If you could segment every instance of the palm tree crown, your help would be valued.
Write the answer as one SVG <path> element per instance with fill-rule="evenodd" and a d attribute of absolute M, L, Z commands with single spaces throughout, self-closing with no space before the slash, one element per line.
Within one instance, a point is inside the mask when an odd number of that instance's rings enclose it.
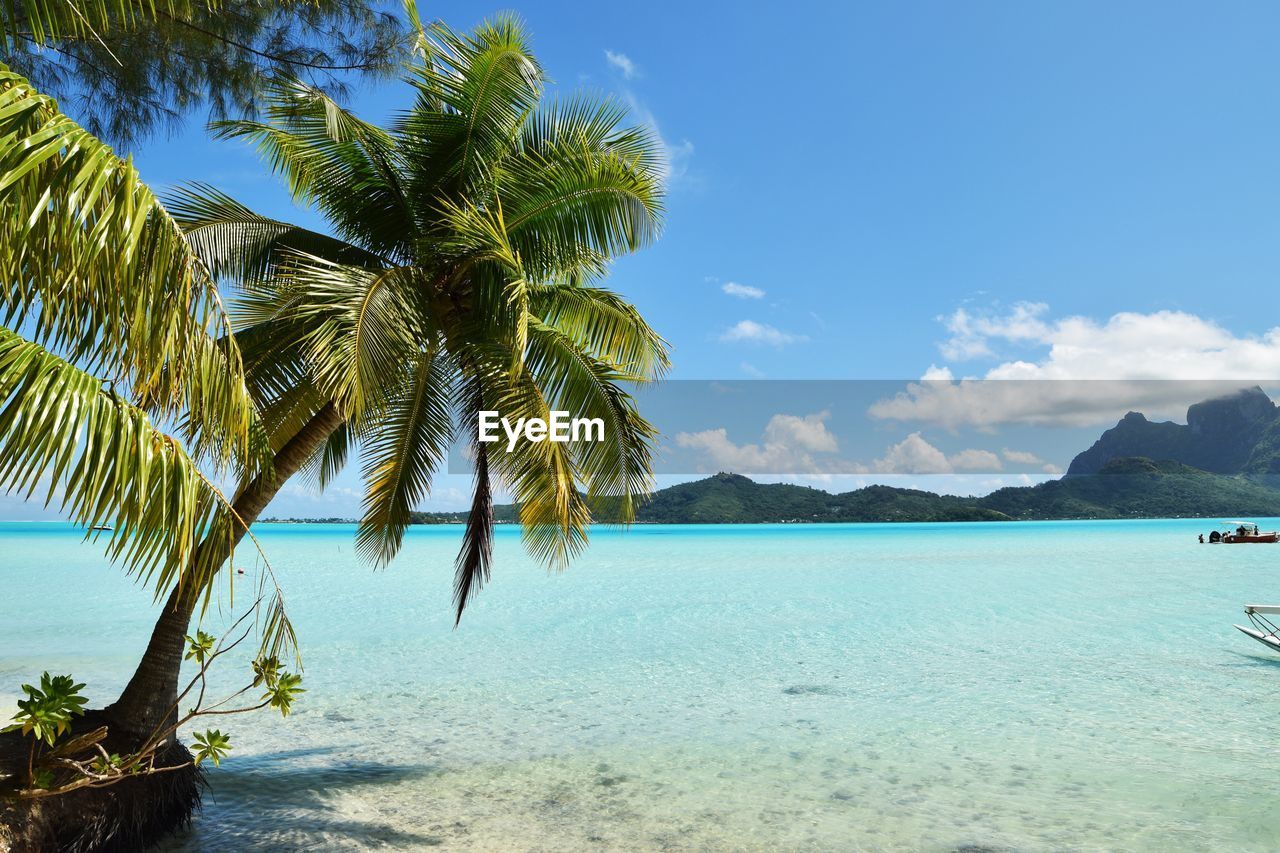
<path fill-rule="evenodd" d="M 415 102 L 386 130 L 361 120 L 313 88 L 292 80 L 273 87 L 262 120 L 218 123 L 219 135 L 251 141 L 297 199 L 321 211 L 332 233 L 321 234 L 261 216 L 208 185 L 183 189 L 170 206 L 197 253 L 216 275 L 239 286 L 237 336 L 248 380 L 273 447 L 279 449 L 320 417 L 333 428 L 306 466 L 322 487 L 345 463 L 349 448 L 359 446 L 366 491 L 357 548 L 379 566 L 396 555 L 410 517 L 454 441 L 468 441 L 476 475 L 472 511 L 457 565 L 455 601 L 458 616 L 490 571 L 494 480 L 507 487 L 518 502 L 526 543 L 537 557 L 559 566 L 583 546 L 593 509 L 607 503 L 617 520 L 630 520 L 635 499 L 650 489 L 652 428 L 638 413 L 625 385 L 653 380 L 667 367 L 667 346 L 630 304 L 598 284 L 613 258 L 651 242 L 661 227 L 663 190 L 660 147 L 650 131 L 625 126 L 626 110 L 611 100 L 581 96 L 545 102 L 545 79 L 517 19 L 499 16 L 466 35 L 438 26 L 421 34 L 419 59 L 409 71 Z M 477 413 L 490 408 L 508 417 L 546 417 L 555 409 L 605 421 L 605 442 L 524 443 L 508 454 L 474 441 Z"/>

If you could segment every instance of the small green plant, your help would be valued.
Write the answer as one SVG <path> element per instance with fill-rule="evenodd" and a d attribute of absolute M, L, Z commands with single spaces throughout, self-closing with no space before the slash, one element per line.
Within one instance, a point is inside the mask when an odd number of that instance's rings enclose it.
<path fill-rule="evenodd" d="M 54 772 L 48 769 L 39 768 L 32 771 L 30 784 L 32 788 L 44 790 L 52 789 L 54 787 L 56 778 Z"/>
<path fill-rule="evenodd" d="M 93 771 L 101 775 L 106 775 L 119 769 L 124 761 L 118 753 L 107 754 L 103 753 L 93 760 L 90 766 Z"/>
<path fill-rule="evenodd" d="M 210 729 L 202 733 L 194 733 L 193 737 L 196 743 L 195 751 L 195 765 L 200 765 L 204 759 L 210 759 L 215 766 L 220 766 L 220 761 L 232 748 L 229 736 L 216 729 Z"/>
<path fill-rule="evenodd" d="M 262 698 L 267 700 L 270 706 L 279 710 L 283 716 L 288 717 L 293 701 L 301 694 L 307 692 L 300 686 L 302 679 L 301 675 L 283 672 L 273 681 L 267 681 L 267 689 Z"/>
<path fill-rule="evenodd" d="M 71 676 L 51 676 L 46 670 L 41 677 L 39 687 L 24 683 L 21 688 L 28 698 L 17 701 L 19 712 L 13 716 L 14 723 L 3 731 L 20 730 L 24 736 L 30 736 L 51 746 L 55 743 L 56 739 L 69 730 L 72 718 L 83 714 L 86 698 L 78 693 L 86 686 L 82 683 L 76 683 Z"/>
<path fill-rule="evenodd" d="M 253 687 L 257 687 L 263 684 L 271 685 L 275 683 L 281 671 L 281 664 L 277 656 L 260 657 L 252 662 L 252 666 L 254 674 Z"/>
<path fill-rule="evenodd" d="M 195 660 L 197 664 L 203 664 L 208 660 L 216 645 L 218 638 L 198 629 L 194 638 L 189 635 L 185 638 L 188 643 L 188 650 L 183 660 Z"/>
<path fill-rule="evenodd" d="M 102 787 L 129 776 L 169 769 L 156 766 L 157 750 L 172 736 L 199 716 L 249 713 L 269 706 L 288 717 L 296 700 L 305 691 L 301 686 L 303 676 L 286 671 L 277 656 L 261 652 L 251 662 L 252 682 L 218 701 L 206 702 L 207 672 L 216 660 L 237 648 L 250 635 L 251 627 L 243 627 L 263 603 L 261 598 L 236 621 L 223 638 L 198 630 L 187 641 L 185 659 L 197 663 L 198 670 L 178 696 L 178 704 L 191 695 L 195 702 L 185 714 L 175 715 L 156 728 L 136 750 L 125 754 L 108 753 L 102 742 L 109 736 L 106 725 L 66 737 L 76 716 L 83 716 L 86 698 L 78 692 L 86 686 L 67 675 L 53 677 L 45 671 L 38 685 L 21 685 L 26 697 L 18 702 L 19 711 L 5 731 L 19 731 L 30 739 L 27 773 L 16 795 L 27 798 L 53 796 L 87 786 Z M 193 732 L 192 759 L 197 766 L 207 760 L 217 767 L 232 749 L 230 735 L 218 729 Z M 257 701 L 241 705 L 235 701 L 256 688 L 265 689 Z"/>

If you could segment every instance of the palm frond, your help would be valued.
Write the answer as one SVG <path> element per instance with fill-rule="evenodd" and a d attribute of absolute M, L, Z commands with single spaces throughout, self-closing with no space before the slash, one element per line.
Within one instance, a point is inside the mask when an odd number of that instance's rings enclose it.
<path fill-rule="evenodd" d="M 668 343 L 647 323 L 637 309 L 614 292 L 601 288 L 563 284 L 552 284 L 532 287 L 530 310 L 548 326 L 561 332 L 594 357 L 609 363 L 621 372 L 640 379 L 656 378 L 664 375 L 670 366 Z"/>
<path fill-rule="evenodd" d="M 421 311 L 417 291 L 421 284 L 414 269 L 399 267 L 375 270 L 332 263 L 319 257 L 298 254 L 283 279 L 305 290 L 307 295 L 292 308 L 292 317 L 308 326 L 305 350 L 314 383 L 323 395 L 335 403 L 346 420 L 359 420 L 367 410 L 383 405 L 406 364 L 414 361 L 431 334 L 426 314 Z"/>
<path fill-rule="evenodd" d="M 323 492 L 345 466 L 353 440 L 353 430 L 349 424 L 344 421 L 329 437 L 324 444 L 299 472 L 303 478 L 312 482 L 319 491 Z"/>
<path fill-rule="evenodd" d="M 214 525 L 226 503 L 175 439 L 155 428 L 146 413 L 105 387 L 102 381 L 11 330 L 0 327 L 0 486 L 29 498 L 41 490 L 46 504 L 55 503 L 75 522 L 86 527 L 110 525 L 108 555 L 160 593 L 179 580 L 201 585 L 207 578 L 183 577 L 198 542 Z"/>
<path fill-rule="evenodd" d="M 636 161 L 619 153 L 596 150 L 581 145 L 556 149 L 553 157 L 519 156 L 508 159 L 499 189 L 509 242 L 533 274 L 548 277 L 566 269 L 565 259 L 576 260 L 584 246 L 607 256 L 634 251 L 652 242 L 659 233 L 662 219 L 661 182 L 657 173 L 638 166 Z"/>
<path fill-rule="evenodd" d="M 479 590 L 491 577 L 494 524 L 492 489 L 488 466 L 488 453 L 485 445 L 476 442 L 474 446 L 475 483 L 472 501 L 465 529 L 463 543 L 455 564 L 454 604 L 455 612 L 455 626 L 460 623 L 463 612 Z"/>
<path fill-rule="evenodd" d="M 451 407 L 454 367 L 450 357 L 433 348 L 417 359 L 402 390 L 391 400 L 363 445 L 365 492 L 364 513 L 357 536 L 357 548 L 379 566 L 386 565 L 398 552 L 413 509 L 428 493 L 432 476 L 443 461 L 454 435 Z"/>
<path fill-rule="evenodd" d="M 410 82 L 419 91 L 416 106 L 397 121 L 394 131 L 409 154 L 414 173 L 408 189 L 416 204 L 430 207 L 438 199 L 469 188 L 492 174 L 492 169 L 510 147 L 541 96 L 545 83 L 543 71 L 531 52 L 522 22 L 512 15 L 499 15 L 481 24 L 472 34 L 461 34 L 439 24 L 431 27 L 428 60 L 413 70 Z"/>
<path fill-rule="evenodd" d="M 7 40 L 25 35 L 41 45 L 65 39 L 82 39 L 98 37 L 113 30 L 130 28 L 142 20 L 154 20 L 159 10 L 173 14 L 180 5 L 172 0 L 11 0 L 0 5 L 0 36 Z M 213 10 L 223 5 L 217 0 L 205 0 L 206 7 Z"/>
<path fill-rule="evenodd" d="M 337 263 L 385 266 L 385 261 L 377 255 L 333 237 L 259 215 L 226 194 L 206 184 L 194 183 L 174 190 L 168 202 L 169 211 L 183 231 L 189 244 L 216 278 L 230 278 L 239 285 L 260 285 L 271 282 L 274 271 L 293 254 L 300 252 L 326 258 Z"/>
<path fill-rule="evenodd" d="M 519 255 L 509 241 L 500 204 L 484 209 L 470 202 L 455 204 L 447 200 L 440 203 L 440 212 L 448 226 L 449 237 L 441 243 L 455 256 L 454 278 L 467 278 L 471 288 L 472 308 L 489 334 L 498 336 L 496 342 L 507 343 L 512 354 L 512 370 L 517 370 L 525 352 L 532 282 L 526 273 Z M 471 329 L 479 329 L 480 325 L 472 322 Z"/>
<path fill-rule="evenodd" d="M 522 128 L 518 141 L 518 150 L 525 156 L 547 160 L 559 159 L 564 151 L 613 151 L 637 160 L 641 165 L 656 169 L 661 168 L 661 158 L 653 143 L 652 132 L 638 128 L 628 129 L 624 127 L 629 111 L 626 105 L 614 97 L 577 93 L 539 106 Z"/>
<path fill-rule="evenodd" d="M 139 178 L 134 167 L 58 111 L 53 100 L 35 91 L 25 80 L 0 66 L 0 310 L 7 326 L 29 328 L 31 338 L 91 372 L 109 376 L 159 416 L 185 410 L 203 423 L 190 423 L 189 437 L 210 436 L 198 449 L 228 461 L 233 454 L 248 459 L 253 407 L 242 380 L 239 352 L 232 341 L 214 346 L 213 339 L 224 338 L 231 329 L 213 280 L 190 249 L 176 224 Z"/>
<path fill-rule="evenodd" d="M 652 491 L 653 479 L 651 461 L 657 430 L 639 415 L 634 399 L 622 388 L 625 382 L 645 381 L 647 378 L 621 372 L 582 349 L 566 334 L 535 320 L 530 327 L 530 350 L 526 363 L 541 392 L 559 410 L 572 412 L 576 417 L 597 418 L 604 423 L 604 440 L 574 442 L 569 448 L 573 456 L 578 479 L 586 487 L 589 497 L 605 496 L 621 499 L 622 520 L 628 520 L 633 500 Z"/>
<path fill-rule="evenodd" d="M 487 464 L 518 504 L 525 545 L 535 558 L 557 569 L 564 568 L 586 545 L 591 512 L 577 488 L 580 472 L 570 449 L 563 443 L 546 441 L 538 443 L 518 442 L 510 453 L 491 454 Z M 463 397 L 481 399 L 511 420 L 538 418 L 549 421 L 552 406 L 537 378 L 525 364 L 513 370 L 510 352 L 500 345 L 485 344 L 469 348 L 466 358 L 470 365 L 465 372 L 464 384 L 476 390 Z M 473 411 L 465 419 L 471 423 L 476 418 Z"/>
<path fill-rule="evenodd" d="M 271 85 L 265 97 L 266 121 L 228 120 L 212 124 L 216 137 L 242 139 L 254 144 L 273 172 L 284 176 L 296 201 L 317 204 L 343 240 L 390 259 L 405 255 L 404 240 L 415 231 L 414 208 L 409 205 L 400 178 L 399 152 L 392 137 L 385 131 L 354 116 L 321 91 L 299 81 L 285 79 Z"/>

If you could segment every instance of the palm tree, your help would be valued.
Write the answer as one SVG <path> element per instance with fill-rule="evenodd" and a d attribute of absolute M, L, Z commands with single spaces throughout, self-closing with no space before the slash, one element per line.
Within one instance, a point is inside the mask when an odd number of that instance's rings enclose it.
<path fill-rule="evenodd" d="M 366 490 L 356 548 L 375 565 L 385 565 L 399 550 L 410 517 L 454 441 L 468 441 L 475 469 L 474 499 L 456 567 L 455 609 L 460 614 L 490 573 L 495 483 L 507 487 L 518 503 L 526 544 L 534 555 L 559 567 L 584 546 L 592 509 L 607 505 L 621 522 L 631 519 L 634 499 L 650 490 L 652 428 L 639 414 L 624 385 L 656 378 L 667 366 L 667 346 L 630 304 L 597 284 L 613 258 L 651 242 L 659 231 L 662 208 L 661 154 L 651 132 L 624 126 L 626 110 L 613 101 L 588 96 L 543 103 L 545 79 L 518 20 L 499 16 L 466 35 L 438 26 L 421 35 L 419 60 L 409 69 L 415 102 L 387 130 L 361 120 L 309 85 L 289 80 L 271 87 L 262 120 L 218 122 L 219 136 L 251 141 L 300 202 L 316 207 L 332 232 L 324 235 L 262 216 L 208 185 L 181 190 L 170 206 L 196 252 L 215 275 L 238 291 L 237 341 L 274 457 L 262 474 L 244 480 L 233 504 L 236 516 L 250 524 L 289 478 L 306 471 L 324 486 L 358 446 Z M 183 644 L 201 590 L 189 586 L 170 597 L 135 676 L 110 712 L 117 726 L 150 729 L 172 703 Z M 608 425 L 603 443 L 526 443 L 505 454 L 475 440 L 477 413 L 491 408 L 508 417 L 547 417 L 553 409 L 601 419 Z"/>

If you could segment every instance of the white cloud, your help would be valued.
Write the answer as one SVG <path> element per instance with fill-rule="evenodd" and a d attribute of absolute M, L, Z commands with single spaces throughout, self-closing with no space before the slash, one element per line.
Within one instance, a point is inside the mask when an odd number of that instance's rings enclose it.
<path fill-rule="evenodd" d="M 997 453 L 979 449 L 965 449 L 949 456 L 926 440 L 920 432 L 913 432 L 901 441 L 888 447 L 882 457 L 867 464 L 838 457 L 839 445 L 837 438 L 827 427 L 829 412 L 824 412 L 802 416 L 778 414 L 771 417 L 759 442 L 738 444 L 730 438 L 725 427 L 675 435 L 676 446 L 702 452 L 703 460 L 697 469 L 702 471 L 718 470 L 749 474 L 827 476 L 872 475 L 953 475 L 959 472 L 995 473 L 1003 469 Z"/>
<path fill-rule="evenodd" d="M 630 80 L 638 76 L 639 70 L 637 66 L 632 59 L 623 53 L 606 49 L 604 52 L 607 62 L 620 73 L 625 80 Z"/>
<path fill-rule="evenodd" d="M 968 470 L 989 472 L 1002 470 L 1002 464 L 1000 458 L 994 452 L 977 449 L 966 449 L 949 457 L 949 461 L 955 470 Z"/>
<path fill-rule="evenodd" d="M 5 521 L 20 520 L 60 521 L 65 519 L 61 512 L 62 503 L 65 498 L 65 490 L 61 482 L 54 488 L 52 497 L 46 507 L 46 499 L 50 493 L 50 478 L 48 474 L 42 474 L 38 479 L 36 487 L 28 499 L 26 489 L 16 489 L 0 492 L 0 519 Z"/>
<path fill-rule="evenodd" d="M 1152 417 L 1180 417 L 1190 403 L 1254 384 L 1258 377 L 1280 377 L 1280 326 L 1259 335 L 1235 335 L 1213 321 L 1184 312 L 1118 313 L 1103 321 L 1080 316 L 1052 319 L 1043 303 L 1020 303 L 1004 314 L 977 314 L 961 308 L 943 320 L 950 337 L 939 346 L 946 358 L 957 361 L 992 356 L 1000 344 L 1034 351 L 1027 357 L 1003 361 L 988 369 L 981 379 L 1018 381 L 980 381 L 975 377 L 953 381 L 950 367 L 932 365 L 919 384 L 909 384 L 904 392 L 871 406 L 871 414 L 876 418 L 934 423 L 953 428 L 965 425 L 988 427 L 1011 422 L 1084 426 L 1114 421 L 1129 410 L 1140 410 Z"/>
<path fill-rule="evenodd" d="M 999 457 L 991 451 L 976 449 L 965 449 L 949 456 L 926 440 L 920 432 L 913 432 L 900 442 L 889 447 L 884 456 L 873 463 L 870 470 L 885 474 L 950 474 L 956 471 L 982 471 L 988 473 L 1001 470 L 1002 466 Z"/>
<path fill-rule="evenodd" d="M 826 427 L 828 411 L 804 416 L 777 414 L 770 419 L 759 443 L 737 444 L 730 439 L 725 428 L 711 429 L 693 433 L 678 433 L 675 438 L 678 447 L 701 450 L 715 468 L 739 473 L 818 473 L 828 469 L 832 462 L 815 460 L 812 453 L 833 453 L 839 450 L 837 438 Z"/>
<path fill-rule="evenodd" d="M 922 437 L 921 433 L 915 431 L 898 443 L 888 448 L 885 456 L 875 462 L 873 467 L 877 472 L 884 473 L 913 474 L 939 474 L 952 472 L 953 468 L 945 454 Z"/>
<path fill-rule="evenodd" d="M 723 284 L 721 289 L 725 294 L 736 297 L 746 299 L 761 299 L 767 294 L 762 289 L 730 281 Z"/>
<path fill-rule="evenodd" d="M 1062 473 L 1062 468 L 1054 463 L 1048 462 L 1031 452 L 1002 448 L 1001 455 L 1005 461 L 1017 465 L 1025 465 L 1038 466 L 1044 473 L 1055 475 Z"/>
<path fill-rule="evenodd" d="M 690 166 L 695 150 L 694 145 L 688 138 L 674 143 L 664 134 L 656 117 L 632 92 L 627 91 L 623 94 L 632 114 L 638 122 L 649 127 L 659 143 L 662 155 L 661 175 L 665 184 L 669 187 L 696 183 L 696 177 L 690 173 Z"/>
<path fill-rule="evenodd" d="M 740 363 L 740 368 L 743 372 L 752 377 L 758 379 L 765 378 L 766 374 L 754 365 L 748 362 L 744 361 Z"/>
<path fill-rule="evenodd" d="M 361 500 L 364 494 L 352 488 L 331 485 L 322 491 L 316 486 L 294 482 L 284 484 L 277 493 L 281 496 L 308 501 L 320 504 L 331 504 Z"/>
<path fill-rule="evenodd" d="M 966 426 L 989 430 L 1003 424 L 1017 423 L 1041 426 L 1064 426 L 1079 427 L 1112 424 L 1130 410 L 1140 411 L 1156 420 L 1180 417 L 1191 403 L 1228 393 L 1242 384 L 1209 381 L 1183 382 L 1137 380 L 1095 381 L 1083 380 L 1007 381 L 964 379 L 956 381 L 924 381 L 907 384 L 900 393 L 873 403 L 867 413 L 875 419 L 934 424 L 953 430 Z"/>
<path fill-rule="evenodd" d="M 972 314 L 964 309 L 959 309 L 948 317 L 939 318 L 952 336 L 939 346 L 944 358 L 951 361 L 965 361 L 994 354 L 988 343 L 993 337 L 1011 341 L 1034 341 L 1042 339 L 1048 329 L 1040 318 L 1049 310 L 1047 304 L 1022 302 L 1015 305 L 1005 317 L 996 317 Z"/>
<path fill-rule="evenodd" d="M 749 320 L 743 320 L 721 333 L 719 340 L 726 343 L 743 342 L 771 345 L 777 347 L 781 347 L 794 343 L 801 343 L 809 340 L 803 335 L 797 335 L 782 331 L 772 326 Z"/>
<path fill-rule="evenodd" d="M 684 182 L 690 178 L 690 164 L 696 148 L 691 140 L 684 139 L 677 143 L 669 142 L 653 125 L 665 152 L 664 178 L 668 186 Z"/>
<path fill-rule="evenodd" d="M 766 426 L 765 435 L 766 442 L 784 444 L 809 451 L 822 452 L 837 452 L 838 444 L 836 437 L 827 430 L 825 422 L 831 416 L 828 411 L 802 416 L 783 414 L 775 414 Z"/>
<path fill-rule="evenodd" d="M 978 317 L 959 310 L 943 321 L 953 336 L 941 345 L 944 352 L 990 352 L 990 341 L 1001 341 L 1048 349 L 1045 355 L 1035 360 L 1010 360 L 987 371 L 988 379 L 1167 379 L 1188 380 L 1280 377 L 1280 326 L 1260 336 L 1237 336 L 1210 320 L 1184 312 L 1160 311 L 1151 313 L 1121 312 L 1102 322 L 1084 316 L 1070 316 L 1056 320 L 1045 318 L 1049 307 L 1041 303 L 1020 303 L 1004 316 Z"/>
<path fill-rule="evenodd" d="M 931 364 L 929 368 L 926 370 L 921 378 L 924 381 L 949 381 L 954 378 L 950 369 L 946 367 L 941 367 Z"/>

